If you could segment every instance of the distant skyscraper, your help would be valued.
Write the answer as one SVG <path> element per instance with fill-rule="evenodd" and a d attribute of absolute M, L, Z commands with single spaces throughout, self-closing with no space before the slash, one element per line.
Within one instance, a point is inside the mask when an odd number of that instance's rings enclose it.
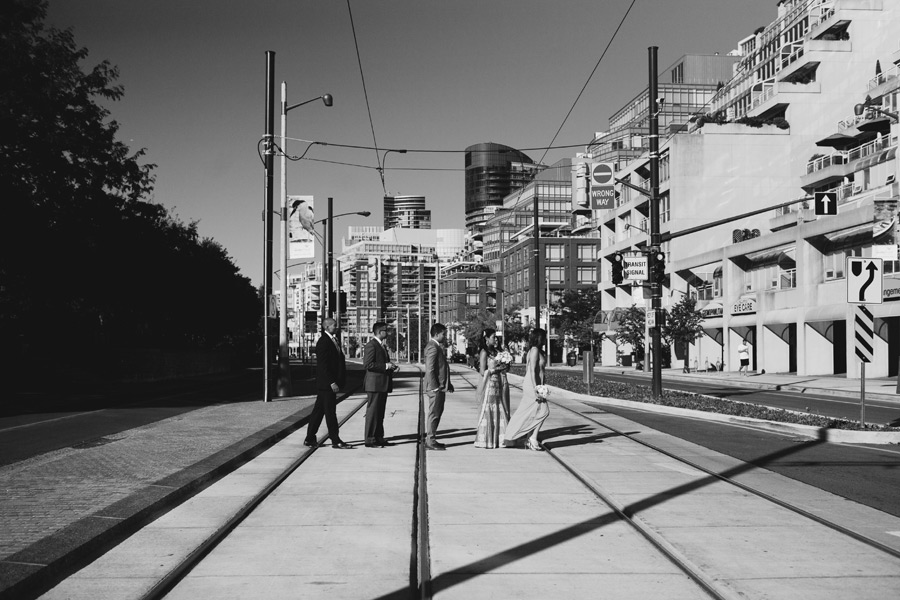
<path fill-rule="evenodd" d="M 411 229 L 431 229 L 431 211 L 425 209 L 425 196 L 409 195 L 385 195 L 384 200 L 384 229 L 400 228 Z"/>
<path fill-rule="evenodd" d="M 465 153 L 465 198 L 466 228 L 471 233 L 478 233 L 486 221 L 493 215 L 496 208 L 502 206 L 503 200 L 508 194 L 524 187 L 543 166 L 535 164 L 529 156 L 511 147 L 489 142 L 468 146 Z"/>

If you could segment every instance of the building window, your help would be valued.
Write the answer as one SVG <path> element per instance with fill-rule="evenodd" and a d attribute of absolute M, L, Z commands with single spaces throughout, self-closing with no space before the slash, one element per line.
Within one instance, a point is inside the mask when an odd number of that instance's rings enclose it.
<path fill-rule="evenodd" d="M 479 294 L 474 294 L 468 293 L 470 294 L 466 294 L 466 301 L 469 307 L 479 307 L 481 303 Z"/>
<path fill-rule="evenodd" d="M 545 252 L 546 260 L 551 261 L 565 261 L 565 256 L 564 245 L 560 244 L 547 244 L 545 247 Z"/>
<path fill-rule="evenodd" d="M 565 267 L 547 267 L 547 278 L 549 283 L 554 284 L 561 284 L 565 282 Z"/>
<path fill-rule="evenodd" d="M 836 280 L 846 278 L 845 269 L 847 257 L 854 256 L 862 256 L 862 248 L 854 248 L 852 249 L 845 249 L 830 253 L 823 256 L 823 268 L 825 281 Z M 885 261 L 885 273 L 896 272 L 888 270 L 888 266 L 892 261 Z"/>
<path fill-rule="evenodd" d="M 584 262 L 594 261 L 597 260 L 597 250 L 596 245 L 592 244 L 579 244 L 577 248 L 578 256 L 578 260 Z"/>
<path fill-rule="evenodd" d="M 578 267 L 577 271 L 578 283 L 583 284 L 590 284 L 597 283 L 597 267 Z"/>

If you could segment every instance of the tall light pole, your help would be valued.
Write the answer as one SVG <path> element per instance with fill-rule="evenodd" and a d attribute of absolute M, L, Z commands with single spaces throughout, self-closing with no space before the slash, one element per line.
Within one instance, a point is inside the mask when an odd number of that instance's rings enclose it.
<path fill-rule="evenodd" d="M 323 276 L 322 297 L 320 309 L 322 321 L 329 316 L 334 307 L 330 306 L 326 308 L 326 304 L 330 299 L 330 294 L 332 290 L 332 283 L 333 239 L 333 220 L 343 216 L 356 215 L 367 217 L 371 215 L 371 211 L 359 211 L 342 213 L 337 215 L 333 215 L 333 198 L 328 198 L 327 213 L 327 217 L 316 221 L 314 224 L 323 223 L 323 230 L 324 234 L 323 243 Z"/>
<path fill-rule="evenodd" d="M 279 365 L 279 373 L 277 383 L 277 391 L 278 397 L 292 396 L 292 384 L 290 372 L 290 364 L 287 321 L 287 280 L 286 273 L 289 248 L 289 235 L 286 162 L 287 155 L 286 148 L 286 116 L 290 110 L 321 99 L 326 107 L 332 107 L 334 98 L 328 93 L 297 104 L 288 106 L 286 95 L 286 84 L 283 80 L 281 87 L 281 205 L 282 233 L 281 271 L 282 273 L 280 290 Z"/>
<path fill-rule="evenodd" d="M 270 401 L 271 348 L 269 336 L 270 302 L 272 287 L 272 278 L 273 198 L 274 139 L 274 75 L 275 51 L 266 51 L 266 74 L 265 119 L 264 198 L 263 219 L 264 223 L 263 282 L 263 319 L 264 401 Z"/>

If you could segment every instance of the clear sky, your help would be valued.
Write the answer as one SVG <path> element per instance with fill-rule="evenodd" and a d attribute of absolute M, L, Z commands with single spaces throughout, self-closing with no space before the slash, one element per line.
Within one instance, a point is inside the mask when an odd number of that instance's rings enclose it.
<path fill-rule="evenodd" d="M 644 89 L 648 82 L 647 47 L 658 46 L 660 72 L 686 53 L 729 53 L 745 36 L 776 19 L 776 0 L 636 0 L 618 33 L 613 36 L 633 0 L 350 0 L 369 103 L 367 109 L 347 0 L 76 0 L 50 0 L 48 24 L 73 28 L 77 44 L 89 48 L 88 67 L 106 58 L 119 67 L 125 98 L 109 106 L 120 125 L 120 138 L 133 149 L 147 148 L 146 161 L 157 164 L 155 199 L 186 221 L 198 220 L 200 233 L 223 244 L 241 271 L 256 284 L 262 281 L 264 173 L 256 145 L 265 130 L 265 51 L 275 51 L 276 104 L 280 102 L 280 82 L 286 80 L 289 105 L 328 93 L 334 96 L 333 108 L 316 101 L 288 113 L 288 137 L 370 147 L 381 147 L 454 152 L 390 154 L 385 165 L 388 192 L 425 195 L 435 228 L 464 228 L 464 148 L 488 140 L 522 149 L 547 148 L 611 38 L 612 44 L 553 146 L 585 145 L 596 131 L 607 130 L 609 116 Z M 315 195 L 318 218 L 324 216 L 326 197 L 334 197 L 335 213 L 370 210 L 372 217 L 345 217 L 335 221 L 336 238 L 346 234 L 346 225 L 383 225 L 382 189 L 374 150 L 314 146 L 306 157 L 335 162 L 288 162 L 288 193 Z M 578 150 L 550 150 L 543 159 L 547 165 Z M 279 160 L 273 173 L 275 204 L 279 206 Z M 306 145 L 288 141 L 288 154 L 300 154 Z M 280 134 L 280 118 L 276 108 L 275 135 Z M 538 161 L 544 150 L 526 151 Z"/>

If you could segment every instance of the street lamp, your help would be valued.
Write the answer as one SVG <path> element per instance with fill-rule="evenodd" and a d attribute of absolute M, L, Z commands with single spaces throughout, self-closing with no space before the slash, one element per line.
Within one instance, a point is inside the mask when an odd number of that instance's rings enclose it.
<path fill-rule="evenodd" d="M 407 149 L 387 149 L 382 157 L 382 158 L 380 167 L 377 167 L 381 180 L 385 196 L 387 196 L 387 192 L 386 188 L 384 170 L 385 172 L 386 159 L 387 155 L 391 152 L 405 154 L 408 152 Z"/>
<path fill-rule="evenodd" d="M 371 211 L 359 211 L 342 213 L 337 215 L 333 215 L 333 198 L 329 197 L 327 207 L 327 217 L 314 222 L 314 224 L 324 223 L 323 228 L 323 262 L 325 266 L 323 280 L 323 286 L 321 306 L 321 313 L 322 323 L 333 311 L 334 307 L 330 305 L 330 296 L 333 285 L 333 220 L 340 217 L 351 215 L 356 215 L 367 217 L 371 215 Z M 328 308 L 326 312 L 326 302 L 329 303 Z"/>
<path fill-rule="evenodd" d="M 326 107 L 332 107 L 334 98 L 328 93 L 297 104 L 288 106 L 286 95 L 286 84 L 283 80 L 281 87 L 281 94 L 282 98 L 281 109 L 281 198 L 282 239 L 281 270 L 284 274 L 287 268 L 287 259 L 289 248 L 289 236 L 286 163 L 287 154 L 286 149 L 286 116 L 290 110 L 321 99 Z M 281 280 L 280 317 L 279 338 L 280 345 L 279 358 L 279 373 L 277 383 L 277 393 L 279 397 L 292 396 L 292 383 L 290 373 L 290 362 L 288 345 L 287 312 L 286 298 L 287 294 L 287 277 L 283 276 Z"/>

